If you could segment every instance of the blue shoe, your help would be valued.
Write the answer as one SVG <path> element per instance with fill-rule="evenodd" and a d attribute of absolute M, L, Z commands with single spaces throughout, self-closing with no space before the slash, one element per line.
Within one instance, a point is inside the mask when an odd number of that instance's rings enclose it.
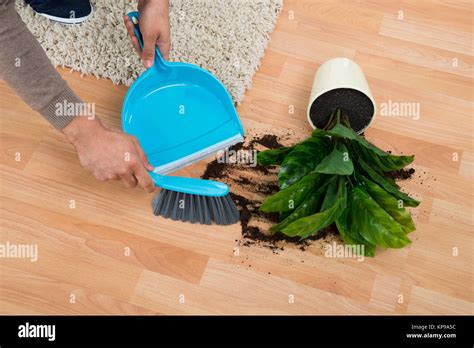
<path fill-rule="evenodd" d="M 25 2 L 31 6 L 36 13 L 49 19 L 58 22 L 65 24 L 78 24 L 83 22 L 89 18 L 92 14 L 92 7 L 89 0 L 25 0 Z"/>

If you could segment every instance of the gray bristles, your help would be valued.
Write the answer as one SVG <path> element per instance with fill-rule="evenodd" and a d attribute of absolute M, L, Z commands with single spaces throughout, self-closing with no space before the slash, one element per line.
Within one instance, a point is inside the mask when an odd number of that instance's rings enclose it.
<path fill-rule="evenodd" d="M 236 223 L 240 218 L 240 213 L 229 195 L 221 197 L 214 197 L 186 194 L 162 189 L 155 197 L 152 203 L 154 215 L 161 216 L 174 220 L 195 223 L 205 224 L 209 225 L 213 222 L 219 225 L 228 225 Z"/>

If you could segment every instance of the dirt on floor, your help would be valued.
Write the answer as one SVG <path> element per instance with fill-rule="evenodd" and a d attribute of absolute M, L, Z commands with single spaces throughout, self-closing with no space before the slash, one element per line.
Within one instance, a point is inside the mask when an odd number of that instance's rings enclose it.
<path fill-rule="evenodd" d="M 270 249 L 276 254 L 288 248 L 304 250 L 309 247 L 317 245 L 322 249 L 327 243 L 342 242 L 334 224 L 310 237 L 301 241 L 298 237 L 292 238 L 280 233 L 271 234 L 268 229 L 279 222 L 279 213 L 262 213 L 259 208 L 264 199 L 278 191 L 277 176 L 278 166 L 260 166 L 255 163 L 257 151 L 293 145 L 303 139 L 292 131 L 280 134 L 268 134 L 261 132 L 248 133 L 244 142 L 231 147 L 223 156 L 214 160 L 208 164 L 202 178 L 217 180 L 225 183 L 230 187 L 231 195 L 241 214 L 240 220 L 242 231 L 241 239 L 237 242 L 242 246 L 252 246 L 257 245 Z M 395 172 L 391 172 L 388 176 L 396 180 L 403 180 L 411 178 L 415 170 L 411 168 Z"/>

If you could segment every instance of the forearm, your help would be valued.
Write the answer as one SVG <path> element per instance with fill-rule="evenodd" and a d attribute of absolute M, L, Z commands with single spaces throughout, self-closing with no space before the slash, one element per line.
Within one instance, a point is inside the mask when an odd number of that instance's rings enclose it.
<path fill-rule="evenodd" d="M 164 5 L 163 10 L 165 10 L 169 11 L 169 0 L 140 0 L 138 1 L 138 5 L 137 7 L 139 11 L 143 9 L 144 5 L 148 2 L 158 2 Z"/>
<path fill-rule="evenodd" d="M 42 47 L 27 28 L 14 8 L 14 0 L 0 0 L 0 75 L 30 107 L 38 112 L 57 129 L 61 129 L 68 125 L 76 116 L 58 113 L 58 104 L 71 103 L 81 103 L 80 99 L 69 87 L 53 67 Z"/>

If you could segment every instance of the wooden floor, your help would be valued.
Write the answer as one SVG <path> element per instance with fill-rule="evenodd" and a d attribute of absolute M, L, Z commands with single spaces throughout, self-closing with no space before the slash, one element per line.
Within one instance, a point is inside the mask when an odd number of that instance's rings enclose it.
<path fill-rule="evenodd" d="M 472 188 L 474 157 L 472 145 L 473 123 L 473 79 L 472 2 L 458 0 L 354 1 L 285 0 L 285 6 L 252 87 L 238 111 L 246 128 L 260 127 L 289 128 L 309 132 L 305 112 L 314 73 L 321 63 L 332 57 L 347 56 L 362 65 L 377 102 L 412 102 L 421 104 L 421 119 L 402 117 L 378 117 L 366 136 L 386 149 L 416 154 L 416 177 L 405 185 L 407 190 L 423 200 L 422 205 L 414 211 L 417 229 L 412 235 L 413 245 L 401 250 L 379 250 L 377 258 L 362 261 L 326 258 L 314 247 L 305 251 L 288 248 L 276 255 L 266 248 L 241 246 L 235 256 L 240 227 L 205 227 L 174 222 L 154 217 L 150 209 L 151 196 L 140 190 L 128 191 L 120 182 L 98 183 L 81 168 L 71 145 L 19 99 L 4 83 L 0 82 L 1 156 L 1 243 L 38 244 L 39 260 L 0 258 L 0 312 L 10 314 L 281 314 L 473 314 L 473 289 Z M 86 101 L 95 102 L 98 114 L 109 124 L 119 127 L 121 105 L 127 87 L 113 85 L 110 81 L 85 78 L 61 69 L 61 74 Z M 194 166 L 187 171 L 198 176 L 203 166 Z M 294 106 L 295 114 L 288 112 Z"/>

